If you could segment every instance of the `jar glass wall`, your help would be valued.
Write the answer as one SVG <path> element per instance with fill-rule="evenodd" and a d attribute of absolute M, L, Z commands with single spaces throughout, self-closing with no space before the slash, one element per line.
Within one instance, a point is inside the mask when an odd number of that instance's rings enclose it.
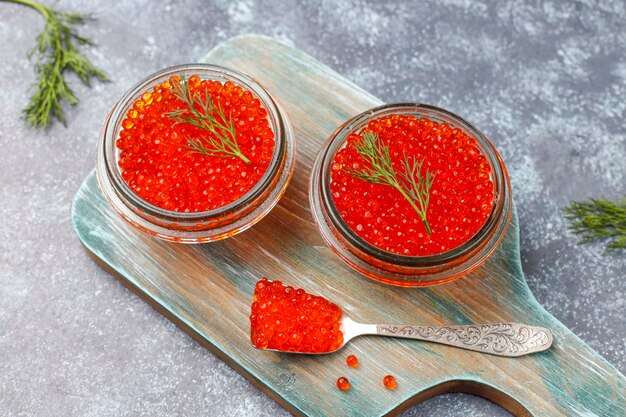
<path fill-rule="evenodd" d="M 206 64 L 193 64 L 167 68 L 148 77 L 134 86 L 117 102 L 108 116 L 101 131 L 97 154 L 96 172 L 99 185 L 106 199 L 121 217 L 137 228 L 161 239 L 185 243 L 199 243 L 224 239 L 245 230 L 259 221 L 276 205 L 283 194 L 292 176 L 295 160 L 295 141 L 292 127 L 287 115 L 276 100 L 259 84 L 251 78 L 237 71 Z M 266 111 L 270 129 L 274 134 L 275 146 L 269 165 L 259 181 L 240 198 L 221 207 L 201 212 L 181 212 L 158 207 L 139 197 L 124 180 L 119 165 L 120 152 L 116 146 L 125 116 L 136 100 L 140 99 L 143 93 L 166 81 L 172 76 L 179 75 L 188 78 L 194 74 L 202 80 L 218 81 L 222 83 L 230 82 L 251 93 Z"/>
<path fill-rule="evenodd" d="M 512 204 L 508 174 L 501 158 L 493 146 L 479 130 L 458 116 L 440 108 L 416 103 L 400 103 L 380 106 L 353 117 L 336 130 L 321 149 L 314 163 L 310 186 L 310 201 L 313 215 L 322 236 L 329 246 L 350 266 L 368 277 L 389 284 L 400 286 L 429 286 L 449 281 L 468 273 L 483 263 L 497 247 L 504 236 L 512 215 Z M 475 139 L 477 147 L 487 160 L 491 169 L 491 180 L 494 186 L 494 198 L 491 211 L 482 227 L 476 234 L 456 248 L 435 255 L 419 256 L 401 255 L 383 250 L 367 242 L 351 229 L 336 208 L 331 191 L 331 167 L 336 154 L 346 143 L 348 135 L 362 132 L 369 122 L 392 115 L 411 115 L 419 119 L 426 118 L 434 122 L 447 124 L 454 129 L 459 129 L 468 136 Z"/>

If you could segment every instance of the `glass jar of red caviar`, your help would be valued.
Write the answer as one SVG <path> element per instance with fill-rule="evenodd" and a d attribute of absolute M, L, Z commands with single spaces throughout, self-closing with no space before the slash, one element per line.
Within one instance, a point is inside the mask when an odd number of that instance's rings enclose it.
<path fill-rule="evenodd" d="M 435 285 L 458 278 L 481 265 L 497 247 L 504 236 L 512 215 L 512 204 L 508 175 L 503 162 L 495 148 L 479 130 L 458 116 L 437 107 L 414 103 L 400 103 L 380 106 L 360 114 L 347 121 L 333 133 L 320 151 L 314 163 L 309 193 L 313 216 L 324 240 L 349 266 L 370 278 L 392 285 L 410 287 Z M 334 198 L 338 190 L 332 190 L 333 174 L 337 167 L 336 157 L 350 144 L 354 145 L 354 138 L 363 138 L 363 133 L 377 124 L 386 123 L 392 127 L 392 120 L 409 120 L 410 125 L 422 123 L 428 126 L 434 126 L 455 134 L 472 143 L 472 155 L 482 155 L 481 160 L 488 169 L 488 181 L 493 197 L 485 207 L 483 224 L 457 246 L 449 248 L 441 245 L 440 252 L 421 254 L 406 254 L 384 249 L 369 242 L 357 233 L 363 226 L 351 227 L 344 218 L 346 205 L 340 211 Z M 368 202 L 348 200 L 347 207 L 362 205 Z M 428 145 L 430 154 L 437 153 L 436 146 Z M 406 232 L 398 241 L 412 238 Z M 444 154 L 438 158 L 440 164 L 446 163 Z M 426 229 L 414 233 L 432 232 L 425 222 Z M 396 199 L 402 201 L 402 197 L 399 192 Z M 434 174 L 435 183 L 441 178 Z M 411 166 L 408 158 L 405 166 Z M 433 233 L 437 232 L 433 226 Z"/>
<path fill-rule="evenodd" d="M 185 243 L 199 243 L 223 239 L 234 235 L 257 223 L 275 206 L 284 192 L 291 178 L 295 161 L 295 142 L 292 128 L 287 115 L 278 102 L 259 84 L 251 78 L 239 72 L 214 65 L 192 64 L 167 68 L 148 77 L 134 86 L 117 102 L 108 116 L 102 129 L 98 146 L 96 173 L 99 185 L 105 197 L 115 210 L 128 222 L 139 229 L 161 239 Z M 273 153 L 269 159 L 266 170 L 244 195 L 225 205 L 202 211 L 178 211 L 160 207 L 140 197 L 124 179 L 120 163 L 120 150 L 116 144 L 122 131 L 127 128 L 128 112 L 137 108 L 138 101 L 154 100 L 155 91 L 173 79 L 187 79 L 191 81 L 194 76 L 197 83 L 207 80 L 237 88 L 250 93 L 267 116 L 268 125 L 274 135 Z"/>

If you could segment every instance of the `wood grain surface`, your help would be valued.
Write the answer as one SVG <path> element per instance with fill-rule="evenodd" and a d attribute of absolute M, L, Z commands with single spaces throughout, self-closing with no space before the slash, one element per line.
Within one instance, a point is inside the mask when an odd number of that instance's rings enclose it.
<path fill-rule="evenodd" d="M 72 215 L 77 234 L 89 252 L 118 279 L 294 414 L 312 416 L 373 416 L 394 415 L 412 405 L 442 392 L 463 391 L 487 397 L 518 416 L 626 416 L 626 378 L 539 305 L 527 287 L 520 264 L 517 218 L 515 214 L 502 245 L 483 266 L 470 275 L 441 286 L 422 289 L 395 288 L 369 281 L 343 264 L 323 242 L 313 222 L 308 203 L 308 185 L 312 162 L 323 141 L 346 119 L 382 102 L 305 54 L 269 38 L 248 36 L 231 39 L 212 50 L 202 61 L 237 69 L 255 78 L 283 103 L 295 127 L 298 149 L 297 163 L 293 180 L 280 204 L 263 220 L 248 231 L 224 241 L 194 246 L 162 242 L 130 227 L 107 205 L 99 190 L 93 173 L 85 180 L 75 198 Z M 430 343 L 375 337 L 359 337 L 338 353 L 320 356 L 289 355 L 255 350 L 249 342 L 249 310 L 255 282 L 264 275 L 321 295 L 339 304 L 350 317 L 363 323 L 464 324 L 512 321 L 547 327 L 554 333 L 555 343 L 549 351 L 517 358 L 502 358 Z M 390 391 L 382 386 L 382 377 L 392 373 L 398 380 L 398 390 Z M 348 377 L 353 387 L 349 392 L 339 391 L 334 384 L 339 375 Z M 361 364 L 359 369 L 348 368 L 344 360 L 349 354 L 357 354 Z"/>

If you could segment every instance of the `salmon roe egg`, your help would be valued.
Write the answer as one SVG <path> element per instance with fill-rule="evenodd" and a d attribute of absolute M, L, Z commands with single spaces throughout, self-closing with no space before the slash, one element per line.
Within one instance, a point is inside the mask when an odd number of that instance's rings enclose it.
<path fill-rule="evenodd" d="M 408 256 L 421 256 L 434 255 L 454 249 L 472 238 L 484 225 L 491 212 L 494 201 L 494 189 L 491 166 L 479 148 L 476 139 L 446 123 L 438 123 L 427 118 L 396 114 L 369 121 L 367 125 L 361 132 L 349 134 L 346 140 L 346 145 L 335 154 L 331 168 L 331 178 L 330 187 L 334 204 L 341 217 L 351 230 L 367 242 L 385 251 Z M 364 131 L 375 133 L 380 141 L 389 148 L 389 154 L 393 168 L 399 178 L 406 174 L 403 164 L 405 157 L 410 161 L 422 162 L 421 175 L 425 178 L 427 171 L 434 175 L 426 217 L 432 233 L 428 233 L 424 223 L 410 203 L 396 188 L 383 184 L 369 182 L 351 175 L 351 171 L 372 168 L 357 151 L 356 145 L 362 143 Z"/>
<path fill-rule="evenodd" d="M 394 376 L 390 375 L 386 375 L 383 379 L 383 384 L 387 389 L 394 390 L 397 388 L 397 382 Z"/>
<path fill-rule="evenodd" d="M 349 355 L 346 359 L 346 361 L 347 365 L 353 368 L 357 368 L 359 366 L 359 362 L 357 357 L 354 355 Z"/>
<path fill-rule="evenodd" d="M 345 377 L 339 377 L 337 380 L 336 384 L 339 389 L 343 391 L 345 391 L 349 390 L 351 386 L 350 385 L 349 380 Z"/>
<path fill-rule="evenodd" d="M 274 349 L 283 351 L 313 353 L 329 352 L 338 349 L 343 343 L 343 334 L 340 328 L 341 309 L 335 304 L 330 302 L 322 297 L 310 294 L 301 289 L 283 285 L 281 281 L 272 281 L 264 278 L 257 282 L 251 308 L 250 322 L 251 326 L 251 340 L 254 346 L 261 349 Z"/>
<path fill-rule="evenodd" d="M 237 156 L 219 155 L 208 155 L 192 151 L 189 147 L 192 141 L 208 145 L 209 141 L 218 139 L 214 134 L 187 123 L 179 123 L 169 116 L 170 112 L 190 108 L 172 92 L 175 84 L 182 82 L 181 76 L 174 76 L 145 92 L 141 96 L 126 113 L 116 145 L 119 152 L 118 164 L 123 179 L 133 192 L 147 202 L 164 209 L 180 212 L 200 212 L 219 208 L 235 201 L 243 196 L 257 184 L 267 170 L 274 153 L 275 139 L 266 110 L 251 92 L 230 82 L 204 80 L 195 74 L 186 81 L 191 93 L 203 98 L 209 97 L 215 107 L 210 115 L 219 117 L 219 111 L 232 120 L 236 142 L 241 152 L 250 163 Z"/>

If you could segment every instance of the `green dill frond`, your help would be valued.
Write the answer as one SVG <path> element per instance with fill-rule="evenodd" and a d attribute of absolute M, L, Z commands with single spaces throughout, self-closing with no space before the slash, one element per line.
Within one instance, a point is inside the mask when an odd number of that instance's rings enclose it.
<path fill-rule="evenodd" d="M 186 147 L 190 153 L 197 153 L 208 156 L 212 156 L 225 158 L 230 157 L 239 157 L 248 165 L 251 161 L 242 153 L 237 142 L 235 125 L 231 113 L 227 116 L 223 110 L 214 104 L 208 92 L 202 97 L 199 92 L 192 92 L 185 77 L 181 73 L 181 81 L 172 84 L 172 93 L 186 105 L 185 109 L 178 109 L 167 113 L 169 118 L 175 120 L 175 124 L 182 123 L 189 124 L 209 134 L 199 139 L 187 138 L 188 145 Z"/>
<path fill-rule="evenodd" d="M 60 12 L 53 8 L 32 0 L 5 0 L 7 1 L 28 6 L 38 11 L 45 18 L 45 28 L 36 38 L 36 46 L 29 52 L 29 57 L 34 57 L 37 80 L 33 87 L 34 91 L 26 107 L 23 111 L 23 115 L 28 125 L 42 129 L 47 128 L 54 118 L 66 125 L 66 119 L 62 104 L 65 102 L 71 105 L 78 104 L 78 99 L 68 84 L 65 78 L 67 73 L 75 73 L 83 83 L 89 86 L 93 77 L 104 82 L 108 81 L 107 76 L 78 51 L 76 45 L 94 45 L 90 40 L 79 35 L 76 30 L 75 26 L 85 23 L 87 16 L 76 13 Z"/>
<path fill-rule="evenodd" d="M 405 153 L 402 165 L 404 170 L 397 173 L 392 163 L 389 148 L 386 144 L 382 142 L 377 134 L 371 131 L 364 131 L 361 136 L 362 140 L 355 144 L 355 149 L 364 161 L 364 166 L 358 170 L 352 169 L 347 171 L 351 176 L 372 183 L 390 186 L 398 190 L 413 208 L 422 221 L 428 234 L 432 234 L 427 218 L 427 212 L 430 199 L 430 193 L 434 180 L 435 175 L 428 171 L 422 174 L 423 160 L 418 162 L 416 158 L 410 160 Z"/>
<path fill-rule="evenodd" d="M 587 201 L 574 201 L 567 207 L 563 209 L 565 216 L 570 222 L 569 229 L 574 233 L 581 236 L 580 243 L 585 243 L 597 240 L 604 240 L 607 242 L 605 248 L 606 252 L 610 252 L 626 248 L 626 196 L 617 202 L 604 199 L 591 199 Z"/>

